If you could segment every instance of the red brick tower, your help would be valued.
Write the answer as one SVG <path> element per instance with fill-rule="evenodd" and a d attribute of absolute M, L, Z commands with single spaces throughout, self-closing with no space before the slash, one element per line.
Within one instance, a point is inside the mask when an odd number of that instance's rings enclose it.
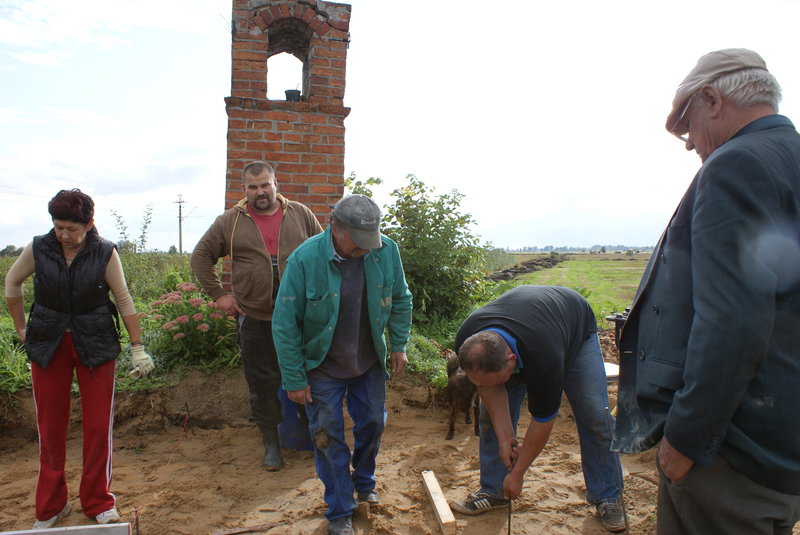
<path fill-rule="evenodd" d="M 228 118 L 226 192 L 226 210 L 242 198 L 241 184 L 243 167 L 252 160 L 266 160 L 275 167 L 281 193 L 310 207 L 323 222 L 329 214 L 331 205 L 343 195 L 345 136 L 344 120 L 351 110 L 343 105 L 351 6 L 319 0 L 233 0 L 232 23 L 232 67 L 231 96 L 225 99 Z M 299 102 L 267 99 L 267 65 L 269 57 L 283 52 L 293 55 L 303 63 L 302 95 Z"/>

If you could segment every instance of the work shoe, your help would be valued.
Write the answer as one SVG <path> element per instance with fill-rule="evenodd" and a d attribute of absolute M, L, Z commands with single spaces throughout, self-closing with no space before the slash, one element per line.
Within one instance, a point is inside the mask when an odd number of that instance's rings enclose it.
<path fill-rule="evenodd" d="M 623 511 L 618 501 L 614 501 L 612 502 L 604 502 L 597 504 L 596 508 L 603 526 L 608 531 L 614 533 L 625 531 L 625 521 Z"/>
<path fill-rule="evenodd" d="M 69 501 L 60 512 L 56 515 L 46 520 L 36 520 L 33 525 L 32 529 L 36 530 L 47 529 L 52 527 L 60 520 L 68 516 L 71 511 L 72 507 Z"/>
<path fill-rule="evenodd" d="M 95 518 L 98 524 L 102 524 L 115 523 L 120 520 L 120 516 L 116 508 L 114 507 L 97 515 Z"/>
<path fill-rule="evenodd" d="M 380 503 L 380 498 L 378 493 L 374 490 L 367 491 L 359 491 L 357 494 L 357 498 L 358 502 L 365 502 L 371 505 L 376 505 Z"/>
<path fill-rule="evenodd" d="M 477 515 L 491 510 L 504 508 L 508 506 L 510 500 L 492 496 L 484 492 L 473 493 L 475 494 L 470 493 L 466 499 L 462 501 L 452 501 L 450 504 L 453 510 L 466 515 Z"/>
<path fill-rule="evenodd" d="M 329 519 L 328 535 L 355 535 L 352 526 L 352 516 L 343 516 L 330 520 Z"/>
<path fill-rule="evenodd" d="M 262 429 L 263 444 L 265 448 L 265 454 L 261 465 L 268 471 L 277 471 L 281 469 L 283 464 L 282 460 L 278 434 L 276 427 L 266 429 Z"/>

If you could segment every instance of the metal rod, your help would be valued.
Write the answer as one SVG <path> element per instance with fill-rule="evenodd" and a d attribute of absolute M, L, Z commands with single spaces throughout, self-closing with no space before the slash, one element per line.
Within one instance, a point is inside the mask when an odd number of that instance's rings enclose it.
<path fill-rule="evenodd" d="M 614 464 L 618 488 L 620 492 L 619 496 L 620 506 L 622 510 L 625 526 L 625 533 L 629 532 L 629 521 L 624 500 L 623 479 L 621 471 L 621 462 L 619 459 L 619 455 L 617 454 L 618 459 Z M 609 434 L 609 441 L 613 436 L 613 432 L 609 407 L 605 407 L 606 418 Z M 613 456 L 615 452 L 611 452 Z"/>
<path fill-rule="evenodd" d="M 511 532 L 512 512 L 512 501 L 513 500 L 509 499 L 508 504 L 508 535 L 511 535 L 512 531 Z"/>

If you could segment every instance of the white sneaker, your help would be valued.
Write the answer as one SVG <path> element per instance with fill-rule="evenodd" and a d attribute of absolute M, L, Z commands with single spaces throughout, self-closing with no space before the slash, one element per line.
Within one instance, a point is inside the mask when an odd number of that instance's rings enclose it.
<path fill-rule="evenodd" d="M 32 529 L 36 530 L 47 529 L 52 527 L 60 520 L 69 515 L 71 511 L 72 507 L 69 501 L 62 510 L 56 515 L 46 520 L 36 520 L 33 525 Z"/>
<path fill-rule="evenodd" d="M 120 520 L 120 515 L 115 507 L 97 515 L 95 518 L 98 524 L 102 524 L 115 523 Z"/>

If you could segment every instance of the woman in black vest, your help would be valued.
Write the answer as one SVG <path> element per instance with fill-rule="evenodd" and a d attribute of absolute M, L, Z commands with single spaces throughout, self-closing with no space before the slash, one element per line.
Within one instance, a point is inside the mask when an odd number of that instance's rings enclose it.
<path fill-rule="evenodd" d="M 6 297 L 16 330 L 25 347 L 30 360 L 40 448 L 40 470 L 36 493 L 36 519 L 33 529 L 50 528 L 71 512 L 64 472 L 73 373 L 77 374 L 83 417 L 83 468 L 80 486 L 80 499 L 83 513 L 101 523 L 119 521 L 114 495 L 110 493 L 115 359 L 121 353 L 116 322 L 118 308 L 130 338 L 134 372 L 140 376 L 153 370 L 152 358 L 144 351 L 140 328 L 115 245 L 99 235 L 93 223 L 94 204 L 91 198 L 77 189 L 60 191 L 47 205 L 55 227 L 47 234 L 35 237 L 6 275 Z M 34 302 L 26 325 L 21 283 L 34 274 Z M 113 292 L 114 302 L 109 299 L 109 291 Z"/>

